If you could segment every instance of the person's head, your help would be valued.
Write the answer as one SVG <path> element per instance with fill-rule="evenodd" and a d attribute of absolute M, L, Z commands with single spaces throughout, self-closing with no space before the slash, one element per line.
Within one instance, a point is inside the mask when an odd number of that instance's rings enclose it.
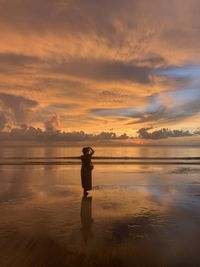
<path fill-rule="evenodd" d="M 82 152 L 85 156 L 86 155 L 89 153 L 89 148 L 88 147 L 84 147 L 82 150 Z"/>

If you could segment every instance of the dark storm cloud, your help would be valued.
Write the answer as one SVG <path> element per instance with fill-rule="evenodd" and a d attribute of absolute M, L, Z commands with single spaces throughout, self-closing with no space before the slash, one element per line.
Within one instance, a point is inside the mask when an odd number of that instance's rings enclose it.
<path fill-rule="evenodd" d="M 45 73 L 48 72 L 65 74 L 71 76 L 95 80 L 100 81 L 118 81 L 127 80 L 143 84 L 147 84 L 150 83 L 150 75 L 152 71 L 152 67 L 139 66 L 129 63 L 122 62 L 118 61 L 108 61 L 96 60 L 76 59 L 66 62 L 58 62 L 54 60 L 48 60 L 40 59 L 39 57 L 8 53 L 0 53 L 0 68 L 3 72 L 7 72 L 9 73 L 13 70 L 23 70 L 24 67 L 33 67 L 37 66 L 41 71 Z"/>
<path fill-rule="evenodd" d="M 21 67 L 26 65 L 27 64 L 32 64 L 40 62 L 40 59 L 34 56 L 29 56 L 21 54 L 7 53 L 0 53 L 0 64 L 5 64 L 10 65 L 17 66 Z"/>
<path fill-rule="evenodd" d="M 0 72 L 6 74 L 11 74 L 13 75 L 21 73 L 26 70 L 26 71 L 32 67 L 33 67 L 42 63 L 42 61 L 40 58 L 33 56 L 29 56 L 21 54 L 7 53 L 0 53 Z M 6 86 L 2 84 L 1 86 L 2 88 L 9 87 L 9 79 Z M 18 84 L 16 84 L 16 87 L 18 87 Z M 11 88 L 14 85 L 10 85 Z M 22 88 L 25 85 L 21 85 Z"/>
<path fill-rule="evenodd" d="M 163 128 L 163 129 L 158 130 L 150 132 L 148 131 L 152 130 L 151 126 L 150 128 L 142 128 L 138 130 L 138 134 L 139 138 L 144 139 L 149 139 L 153 140 L 160 139 L 165 139 L 171 137 L 185 137 L 195 135 L 188 131 L 178 130 L 172 130 Z"/>
<path fill-rule="evenodd" d="M 65 73 L 63 74 L 79 77 L 92 79 L 102 81 L 102 80 L 107 81 L 116 81 L 127 80 L 143 84 L 146 84 L 150 83 L 150 76 L 152 69 L 148 67 L 140 67 L 122 62 L 116 61 L 85 60 L 75 60 L 77 61 L 66 62 L 55 67 L 49 69 L 52 71 L 58 73 Z"/>

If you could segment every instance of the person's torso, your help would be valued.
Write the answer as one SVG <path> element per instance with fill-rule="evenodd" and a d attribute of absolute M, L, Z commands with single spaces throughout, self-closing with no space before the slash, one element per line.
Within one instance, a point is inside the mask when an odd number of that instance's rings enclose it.
<path fill-rule="evenodd" d="M 91 156 L 81 156 L 82 165 L 89 166 L 93 165 L 92 164 L 91 160 Z"/>

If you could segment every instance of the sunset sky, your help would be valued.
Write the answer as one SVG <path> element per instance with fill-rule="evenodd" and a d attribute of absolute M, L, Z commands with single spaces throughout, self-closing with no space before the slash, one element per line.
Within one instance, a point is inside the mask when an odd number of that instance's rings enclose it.
<path fill-rule="evenodd" d="M 176 130 L 181 131 L 174 137 L 189 138 L 200 140 L 200 30 L 200 1 L 196 0 L 89 0 L 0 0 L 0 131 L 9 132 L 24 125 L 40 128 L 45 131 L 61 130 L 66 132 L 81 131 L 91 134 L 98 134 L 103 131 L 116 133 L 118 135 L 125 133 L 130 136 L 136 136 L 140 133 L 141 139 L 148 139 L 147 133 L 168 128 L 169 139 L 173 137 L 171 131 Z"/>

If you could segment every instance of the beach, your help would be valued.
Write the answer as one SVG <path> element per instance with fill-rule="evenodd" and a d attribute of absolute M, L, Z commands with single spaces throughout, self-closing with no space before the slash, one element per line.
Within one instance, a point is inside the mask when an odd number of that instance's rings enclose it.
<path fill-rule="evenodd" d="M 198 164 L 193 165 L 189 163 L 184 164 L 111 164 L 94 164 L 93 177 L 93 189 L 86 198 L 82 198 L 82 189 L 80 183 L 80 164 L 72 165 L 68 164 L 56 165 L 52 164 L 0 165 L 0 183 L 0 251 L 1 267 L 14 266 L 24 267 L 35 266 L 186 266 L 200 266 L 199 254 L 200 238 L 199 224 L 200 220 L 200 168 Z M 79 148 L 71 148 L 61 153 L 62 148 L 24 148 L 23 157 L 48 157 L 78 156 Z M 176 155 L 162 148 L 157 150 L 156 156 L 162 157 L 168 153 L 168 157 L 183 156 L 197 157 L 199 149 L 176 149 Z M 110 156 L 142 157 L 137 148 L 110 148 Z M 10 148 L 2 148 L 2 158 L 18 158 L 23 155 L 17 154 L 18 149 Z M 106 149 L 97 149 L 96 156 L 102 156 Z M 151 151 L 147 156 L 152 157 Z"/>

